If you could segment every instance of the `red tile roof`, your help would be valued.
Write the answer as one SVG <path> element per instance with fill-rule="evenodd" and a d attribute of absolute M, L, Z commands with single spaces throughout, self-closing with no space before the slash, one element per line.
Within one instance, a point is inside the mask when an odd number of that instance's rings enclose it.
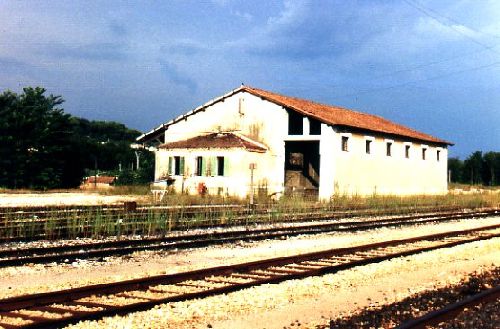
<path fill-rule="evenodd" d="M 265 152 L 267 149 L 258 143 L 245 138 L 243 138 L 235 134 L 226 132 L 224 133 L 213 133 L 194 137 L 189 139 L 171 142 L 160 145 L 159 148 L 166 149 L 190 149 L 201 148 L 212 149 L 217 148 L 221 149 L 234 148 L 242 148 L 250 151 L 261 152 Z"/>
<path fill-rule="evenodd" d="M 84 183 L 87 184 L 96 184 L 94 183 L 101 184 L 113 184 L 116 179 L 116 177 L 114 176 L 91 176 L 86 178 L 85 177 Z"/>
<path fill-rule="evenodd" d="M 407 137 L 422 141 L 453 145 L 449 142 L 390 121 L 378 116 L 355 111 L 335 106 L 322 104 L 307 100 L 278 94 L 260 89 L 246 86 L 240 88 L 252 94 L 282 106 L 296 111 L 304 115 L 312 117 L 322 122 L 332 125 L 344 126 Z"/>
<path fill-rule="evenodd" d="M 235 94 L 244 91 L 307 116 L 312 117 L 324 123 L 335 126 L 342 126 L 405 137 L 421 141 L 442 144 L 454 145 L 452 143 L 390 121 L 381 117 L 347 109 L 340 107 L 317 103 L 312 101 L 283 95 L 256 88 L 246 86 L 242 86 L 233 90 L 222 96 L 212 100 L 181 116 L 161 125 L 153 130 L 142 135 L 136 139 L 140 142 L 146 142 L 150 140 L 158 139 L 169 126 L 201 111 L 214 104 L 234 95 Z"/>

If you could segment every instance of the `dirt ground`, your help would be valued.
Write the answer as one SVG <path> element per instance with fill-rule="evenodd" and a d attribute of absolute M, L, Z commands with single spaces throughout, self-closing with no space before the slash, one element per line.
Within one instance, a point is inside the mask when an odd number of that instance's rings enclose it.
<path fill-rule="evenodd" d="M 12 207 L 35 206 L 58 206 L 81 205 L 96 205 L 107 204 L 105 205 L 122 203 L 126 201 L 144 201 L 149 198 L 142 196 L 118 195 L 103 195 L 93 192 L 85 192 L 50 193 L 0 193 L 0 207 Z"/>

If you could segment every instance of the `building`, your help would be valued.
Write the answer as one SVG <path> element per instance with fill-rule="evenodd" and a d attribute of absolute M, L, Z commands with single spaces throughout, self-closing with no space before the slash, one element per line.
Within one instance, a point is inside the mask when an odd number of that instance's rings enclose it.
<path fill-rule="evenodd" d="M 81 185 L 80 186 L 81 189 L 109 189 L 113 188 L 113 184 L 117 181 L 117 177 L 113 176 L 102 176 L 96 175 L 98 176 L 93 176 L 85 177 Z"/>
<path fill-rule="evenodd" d="M 291 192 L 317 195 L 322 199 L 327 199 L 336 194 L 354 194 L 361 195 L 384 194 L 406 195 L 417 194 L 442 194 L 447 192 L 447 148 L 451 143 L 392 122 L 381 117 L 275 93 L 247 86 L 242 86 L 220 97 L 214 99 L 140 136 L 137 140 L 142 143 L 157 143 L 155 174 L 156 185 L 170 185 L 176 190 L 192 194 L 201 193 L 247 196 L 252 188 L 271 194 L 278 194 Z"/>

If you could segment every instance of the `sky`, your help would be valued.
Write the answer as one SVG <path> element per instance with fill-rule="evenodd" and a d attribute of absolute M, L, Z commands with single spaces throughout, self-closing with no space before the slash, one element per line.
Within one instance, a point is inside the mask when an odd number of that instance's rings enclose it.
<path fill-rule="evenodd" d="M 244 84 L 271 91 L 374 114 L 455 143 L 449 154 L 464 159 L 473 151 L 500 151 L 500 0 L 395 0 L 247 1 L 243 0 L 99 1 L 70 0 L 23 1 L 1 0 L 0 5 L 0 92 L 8 89 L 20 93 L 25 86 L 43 86 L 49 94 L 62 95 L 65 112 L 88 119 L 117 121 L 144 132 Z"/>

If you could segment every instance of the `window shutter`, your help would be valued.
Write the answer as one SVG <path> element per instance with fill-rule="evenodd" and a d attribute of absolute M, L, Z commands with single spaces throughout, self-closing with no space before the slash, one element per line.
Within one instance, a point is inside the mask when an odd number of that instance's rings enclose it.
<path fill-rule="evenodd" d="M 183 176 L 184 176 L 185 159 L 184 157 L 180 157 L 179 166 L 179 174 Z"/>
<path fill-rule="evenodd" d="M 217 174 L 217 158 L 215 157 L 210 157 L 210 175 L 212 176 L 216 176 Z"/>
<path fill-rule="evenodd" d="M 173 173 L 173 163 L 174 165 L 173 157 L 169 157 L 168 160 L 168 175 L 172 175 Z"/>
<path fill-rule="evenodd" d="M 228 157 L 224 157 L 224 165 L 223 176 L 229 176 L 229 159 Z"/>
<path fill-rule="evenodd" d="M 202 157 L 201 160 L 201 176 L 207 176 L 206 159 L 207 158 Z"/>

